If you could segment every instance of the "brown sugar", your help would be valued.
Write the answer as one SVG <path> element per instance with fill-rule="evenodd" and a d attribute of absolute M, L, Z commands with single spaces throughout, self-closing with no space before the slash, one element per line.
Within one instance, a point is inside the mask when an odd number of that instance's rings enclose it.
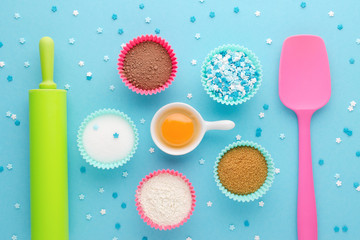
<path fill-rule="evenodd" d="M 219 162 L 217 171 L 221 184 L 230 192 L 235 194 L 244 195 L 252 193 L 258 190 L 262 186 L 266 179 L 267 175 L 267 163 L 264 156 L 262 155 L 260 151 L 252 147 L 245 146 L 241 146 L 232 149 L 225 153 Z"/>
<path fill-rule="evenodd" d="M 158 43 L 150 41 L 147 41 L 139 43 L 129 50 L 127 54 L 125 55 L 123 68 L 124 74 L 131 84 L 136 87 L 140 89 L 149 90 L 155 89 L 162 86 L 167 82 L 171 75 L 172 69 L 172 61 L 167 51 L 163 46 Z"/>

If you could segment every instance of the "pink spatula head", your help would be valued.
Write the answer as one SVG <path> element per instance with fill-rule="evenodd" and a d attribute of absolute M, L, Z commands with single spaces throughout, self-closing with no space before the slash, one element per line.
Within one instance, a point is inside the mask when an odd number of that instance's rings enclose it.
<path fill-rule="evenodd" d="M 297 214 L 298 236 L 299 240 L 317 240 L 317 222 L 315 197 L 312 168 L 311 150 L 310 122 L 313 113 L 327 103 L 331 94 L 331 82 L 328 58 L 324 42 L 319 36 L 303 35 L 288 37 L 284 42 L 281 55 L 279 73 L 279 92 L 280 98 L 283 104 L 294 111 L 298 117 L 299 129 L 299 163 L 298 186 L 298 203 Z"/>

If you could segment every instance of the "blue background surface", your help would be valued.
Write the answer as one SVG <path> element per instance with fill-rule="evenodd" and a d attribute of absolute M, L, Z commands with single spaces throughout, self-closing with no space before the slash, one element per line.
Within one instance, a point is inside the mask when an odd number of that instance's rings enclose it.
<path fill-rule="evenodd" d="M 301 1 L 295 0 L 262 1 L 258 0 L 230 1 L 205 0 L 204 4 L 196 0 L 186 1 L 147 0 L 125 1 L 58 1 L 2 0 L 0 4 L 0 60 L 6 64 L 0 71 L 0 164 L 4 169 L 0 174 L 0 239 L 10 239 L 15 234 L 19 240 L 30 239 L 28 102 L 28 90 L 37 88 L 41 78 L 38 48 L 39 38 L 48 35 L 55 40 L 55 80 L 60 88 L 69 83 L 71 87 L 68 94 L 69 203 L 70 219 L 70 239 L 110 240 L 114 238 L 134 240 L 147 236 L 149 240 L 184 240 L 190 236 L 193 240 L 214 239 L 253 239 L 256 234 L 263 240 L 296 239 L 297 157 L 297 122 L 295 114 L 282 105 L 278 96 L 278 66 L 282 43 L 286 37 L 296 34 L 315 34 L 323 37 L 327 46 L 332 76 L 332 96 L 329 103 L 313 116 L 312 127 L 313 167 L 317 202 L 319 239 L 360 239 L 360 194 L 352 185 L 360 180 L 360 160 L 355 154 L 360 148 L 359 105 L 351 113 L 347 109 L 351 100 L 359 101 L 360 47 L 355 41 L 359 37 L 360 1 L 308 0 L 305 8 L 300 7 Z M 262 199 L 265 204 L 262 209 L 257 203 L 236 203 L 222 195 L 214 182 L 213 165 L 218 153 L 227 145 L 234 142 L 237 134 L 241 135 L 243 140 L 251 140 L 260 144 L 270 152 L 281 173 L 276 176 L 272 188 Z M 263 65 L 263 83 L 254 98 L 239 106 L 223 106 L 210 99 L 203 90 L 199 77 L 201 64 L 208 52 L 217 46 L 232 43 L 243 45 L 254 51 Z M 127 113 L 138 126 L 140 137 L 140 145 L 134 158 L 122 168 L 106 171 L 93 168 L 82 159 L 76 145 L 77 129 L 84 118 L 92 112 L 104 108 L 115 108 Z M 134 202 L 135 189 L 142 178 L 149 173 L 162 168 L 175 169 L 185 174 L 193 184 L 197 197 L 197 205 L 191 219 L 182 227 L 166 232 L 152 229 L 141 220 L 137 213 Z M 116 69 L 117 58 L 122 44 L 141 34 L 153 34 L 156 28 L 160 29 L 160 36 L 165 38 L 173 48 L 178 59 L 178 72 L 174 83 L 164 92 L 151 96 L 137 95 L 126 88 L 120 79 Z M 195 107 L 206 120 L 231 119 L 237 126 L 229 132 L 209 132 L 195 151 L 182 157 L 167 156 L 154 146 L 149 130 L 152 115 L 162 106 L 173 101 L 186 102 Z M 14 121 L 4 116 L 7 111 L 14 112 L 22 123 L 15 127 Z M 264 104 L 270 105 L 262 120 L 258 116 Z M 341 174 L 342 187 L 336 187 L 335 173 Z M 350 138 L 342 131 L 345 126 L 354 132 Z M 254 137 L 258 127 L 263 129 L 261 137 Z M 94 73 L 91 81 L 86 80 L 86 72 Z M 256 10 L 262 11 L 260 18 L 253 15 Z M 192 59 L 198 60 L 196 67 L 189 64 Z M 75 38 L 75 45 L 68 44 L 69 38 Z M 274 41 L 270 46 L 265 43 L 268 37 Z M 330 9 L 336 13 L 334 17 L 327 16 Z M 102 35 L 95 32 L 99 26 L 103 28 Z M 191 15 L 196 17 L 196 23 L 189 22 Z M 339 145 L 334 141 L 339 136 L 343 141 Z M 350 229 L 345 234 L 341 229 L 345 225 Z M 286 139 L 280 140 L 279 133 L 285 133 Z M 21 37 L 27 39 L 23 45 L 18 42 Z M 228 230 L 230 223 L 237 228 L 233 231 Z M 244 220 L 249 220 L 250 227 L 244 227 Z M 22 17 L 14 20 L 14 13 L 19 13 Z M 191 100 L 185 98 L 189 92 L 194 96 Z M 129 177 L 123 178 L 122 172 L 127 170 Z M 101 186 L 106 190 L 103 194 L 97 192 Z M 113 191 L 120 195 L 117 199 L 112 198 Z M 111 58 L 107 63 L 103 59 L 105 54 Z M 82 68 L 78 64 L 80 59 L 86 63 Z M 111 84 L 117 88 L 112 92 L 108 89 Z M 73 10 L 80 11 L 77 17 L 72 15 Z M 150 24 L 145 23 L 146 16 L 152 19 Z M 30 67 L 24 68 L 24 61 L 29 61 Z M 7 81 L 8 74 L 14 77 L 12 82 Z M 149 147 L 155 147 L 154 154 L 149 153 Z M 13 170 L 6 169 L 7 164 L 13 164 Z M 79 194 L 85 194 L 85 200 L 79 200 Z M 20 209 L 15 209 L 14 203 L 21 203 Z M 104 208 L 107 215 L 102 216 L 99 211 Z M 334 226 L 340 227 L 340 232 L 334 233 Z M 88 213 L 92 215 L 90 222 L 85 219 Z M 117 34 L 120 27 L 125 31 L 122 35 Z M 194 37 L 196 33 L 202 34 L 198 41 Z M 324 160 L 323 167 L 318 164 L 319 158 Z M 120 208 L 123 201 L 128 205 L 125 209 Z M 215 12 L 215 18 L 208 17 L 211 11 Z M 205 165 L 198 164 L 201 158 L 205 159 Z M 79 171 L 83 165 L 86 169 L 85 174 Z M 119 17 L 115 21 L 111 18 L 114 13 Z M 209 201 L 213 202 L 212 208 L 205 205 Z M 118 231 L 115 227 L 116 223 L 122 224 Z M 239 7 L 239 13 L 234 13 L 234 7 Z M 58 7 L 56 12 L 51 11 L 52 6 Z M 342 30 L 337 29 L 338 24 L 344 25 Z M 354 64 L 349 63 L 350 58 L 356 59 Z M 144 4 L 144 9 L 139 9 L 140 2 Z M 141 117 L 147 121 L 140 125 Z"/>

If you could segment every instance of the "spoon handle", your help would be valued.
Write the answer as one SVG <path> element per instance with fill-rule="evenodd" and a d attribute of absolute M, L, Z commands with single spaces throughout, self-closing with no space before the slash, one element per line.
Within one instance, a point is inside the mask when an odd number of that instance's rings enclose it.
<path fill-rule="evenodd" d="M 313 112 L 311 111 L 299 111 L 297 113 L 299 128 L 299 161 L 298 184 L 298 194 L 297 217 L 298 236 L 298 240 L 317 240 L 317 225 L 316 204 L 314 187 L 312 167 L 311 144 L 311 140 L 310 127 L 311 119 Z"/>
<path fill-rule="evenodd" d="M 230 130 L 234 128 L 235 127 L 235 123 L 233 121 L 227 120 L 222 120 L 220 121 L 207 122 L 206 120 L 205 124 L 206 130 Z"/>

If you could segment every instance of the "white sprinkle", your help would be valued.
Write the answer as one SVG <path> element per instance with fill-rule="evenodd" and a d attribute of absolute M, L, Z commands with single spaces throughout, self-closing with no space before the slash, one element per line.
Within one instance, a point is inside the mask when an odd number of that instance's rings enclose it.
<path fill-rule="evenodd" d="M 268 38 L 267 40 L 266 38 L 266 43 L 269 45 L 273 44 L 272 43 L 272 39 Z"/>
<path fill-rule="evenodd" d="M 115 86 L 114 85 L 110 85 L 109 89 L 112 91 L 116 90 L 115 89 Z"/>
<path fill-rule="evenodd" d="M 6 117 L 9 117 L 7 118 L 11 117 L 12 113 L 9 111 L 6 112 Z"/>
<path fill-rule="evenodd" d="M 70 85 L 69 84 L 65 84 L 64 86 L 65 90 L 69 90 L 70 89 Z"/>
<path fill-rule="evenodd" d="M 77 16 L 79 14 L 78 10 L 74 10 L 73 13 L 74 16 Z"/>
<path fill-rule="evenodd" d="M 338 173 L 337 172 L 334 176 L 335 179 L 339 179 L 340 178 L 340 174 Z"/>
<path fill-rule="evenodd" d="M 205 164 L 205 160 L 204 159 L 200 159 L 199 162 L 200 165 L 204 165 Z"/>
<path fill-rule="evenodd" d="M 83 62 L 85 61 L 79 61 L 78 65 L 81 67 L 83 67 L 85 63 Z"/>
<path fill-rule="evenodd" d="M 85 195 L 84 194 L 80 194 L 79 197 L 80 200 L 84 200 L 85 199 Z"/>
<path fill-rule="evenodd" d="M 349 106 L 348 109 L 349 112 L 351 112 L 355 109 L 351 106 Z"/>
<path fill-rule="evenodd" d="M 342 185 L 342 181 L 338 180 L 336 183 L 337 187 L 340 187 Z"/>
<path fill-rule="evenodd" d="M 87 76 L 90 77 L 92 76 L 92 73 L 91 72 L 87 72 Z"/>
<path fill-rule="evenodd" d="M 110 57 L 109 59 L 109 56 L 105 55 L 104 58 L 105 63 L 106 62 L 109 61 Z"/>
<path fill-rule="evenodd" d="M 212 207 L 212 204 L 214 204 L 210 201 L 207 202 L 207 207 Z"/>
<path fill-rule="evenodd" d="M 104 193 L 105 191 L 103 187 L 99 188 L 99 193 Z"/>
<path fill-rule="evenodd" d="M 87 214 L 86 217 L 86 218 L 89 222 L 92 218 L 92 215 L 91 214 Z"/>
<path fill-rule="evenodd" d="M 30 64 L 27 60 L 25 63 L 24 61 L 24 67 L 27 68 L 31 65 Z"/>
<path fill-rule="evenodd" d="M 71 38 L 68 40 L 69 44 L 74 45 L 75 41 L 75 39 L 73 38 Z"/>
<path fill-rule="evenodd" d="M 106 209 L 101 209 L 100 212 L 101 215 L 105 215 L 106 213 Z"/>
<path fill-rule="evenodd" d="M 19 19 L 21 17 L 19 13 L 15 13 L 14 16 L 15 19 Z"/>
<path fill-rule="evenodd" d="M 192 94 L 190 93 L 189 94 L 188 92 L 187 97 L 189 100 L 192 98 Z"/>
<path fill-rule="evenodd" d="M 356 189 L 356 191 L 360 192 L 360 187 L 359 185 Z"/>
<path fill-rule="evenodd" d="M 154 153 L 155 149 L 151 147 L 149 150 L 150 153 Z"/>
<path fill-rule="evenodd" d="M 283 133 L 282 132 L 279 136 L 280 139 L 283 140 L 285 139 L 285 134 Z"/>
<path fill-rule="evenodd" d="M 124 178 L 128 177 L 128 173 L 129 172 L 125 171 L 122 173 L 122 175 Z"/>
<path fill-rule="evenodd" d="M 264 118 L 265 115 L 264 112 L 260 112 L 259 115 L 259 116 L 261 119 Z"/>
<path fill-rule="evenodd" d="M 0 66 L 2 69 L 5 65 L 5 62 L 4 61 L 0 61 Z"/>
<path fill-rule="evenodd" d="M 146 17 L 145 19 L 145 23 L 149 23 L 148 24 L 151 22 L 151 18 L 150 17 Z"/>
<path fill-rule="evenodd" d="M 261 14 L 261 12 L 257 10 L 258 11 L 254 11 L 256 12 L 254 13 L 256 17 L 259 17 Z"/>
<path fill-rule="evenodd" d="M 192 61 L 191 59 L 191 64 L 194 65 L 198 64 L 197 63 L 197 60 L 193 59 Z"/>
<path fill-rule="evenodd" d="M 336 143 L 338 143 L 338 144 L 342 142 L 341 138 L 336 138 Z"/>
<path fill-rule="evenodd" d="M 8 165 L 6 166 L 8 170 L 12 170 L 13 169 L 13 165 L 9 163 L 10 164 L 6 164 Z"/>
<path fill-rule="evenodd" d="M 14 206 L 16 209 L 20 209 L 20 204 L 19 203 L 15 203 Z"/>
<path fill-rule="evenodd" d="M 239 141 L 241 140 L 241 136 L 239 135 L 240 134 L 236 135 L 236 140 Z"/>
<path fill-rule="evenodd" d="M 103 28 L 99 27 L 97 29 L 97 33 L 100 34 L 103 32 Z"/>
<path fill-rule="evenodd" d="M 142 124 L 144 124 L 146 120 L 143 118 L 140 120 L 141 125 Z"/>
<path fill-rule="evenodd" d="M 280 169 L 279 168 L 275 168 L 275 174 L 280 174 Z"/>
<path fill-rule="evenodd" d="M 25 38 L 20 38 L 19 41 L 22 45 L 23 44 L 26 42 Z"/>
<path fill-rule="evenodd" d="M 334 13 L 335 14 L 333 11 L 329 11 L 328 13 L 329 17 L 334 17 Z"/>
<path fill-rule="evenodd" d="M 356 102 L 354 100 L 350 102 L 350 106 L 355 107 L 356 106 Z"/>
<path fill-rule="evenodd" d="M 235 225 L 231 224 L 230 226 L 229 224 L 229 230 L 231 231 L 235 230 Z"/>
<path fill-rule="evenodd" d="M 356 38 L 356 42 L 355 40 L 356 44 L 360 45 L 360 38 L 358 38 L 357 40 Z"/>
<path fill-rule="evenodd" d="M 260 240 L 260 236 L 256 235 L 255 234 L 254 240 Z"/>
<path fill-rule="evenodd" d="M 200 38 L 200 33 L 196 33 L 195 35 L 195 39 L 199 40 Z"/>
<path fill-rule="evenodd" d="M 259 204 L 260 207 L 263 207 L 264 206 L 264 202 L 262 201 L 260 201 Z"/>
<path fill-rule="evenodd" d="M 11 239 L 13 240 L 17 240 L 18 239 L 16 235 L 12 235 Z"/>
<path fill-rule="evenodd" d="M 16 120 L 17 117 L 16 114 L 12 114 L 11 117 L 12 120 Z"/>

